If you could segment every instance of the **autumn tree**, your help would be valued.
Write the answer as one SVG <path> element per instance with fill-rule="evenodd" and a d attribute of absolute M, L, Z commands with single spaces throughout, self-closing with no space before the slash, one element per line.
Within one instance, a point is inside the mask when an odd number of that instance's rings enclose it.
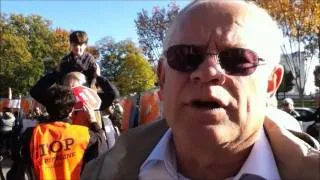
<path fill-rule="evenodd" d="M 168 5 L 168 9 L 158 7 L 158 6 L 154 7 L 150 16 L 148 11 L 144 9 L 138 13 L 138 16 L 135 22 L 136 27 L 140 46 L 145 56 L 148 57 L 148 61 L 153 64 L 158 60 L 161 54 L 163 42 L 165 39 L 166 32 L 170 23 L 174 20 L 177 15 L 179 11 L 179 7 L 177 5 L 175 1 L 170 1 L 172 2 Z"/>
<path fill-rule="evenodd" d="M 283 57 L 290 70 L 294 76 L 295 84 L 299 93 L 300 99 L 303 103 L 303 96 L 307 79 L 311 67 L 312 61 L 317 53 L 320 53 L 320 1 L 318 0 L 255 0 L 256 3 L 268 10 L 273 17 L 278 23 L 282 31 L 286 41 L 282 47 Z"/>
<path fill-rule="evenodd" d="M 96 46 L 100 54 L 101 74 L 106 77 L 117 85 L 120 91 L 121 95 L 127 95 L 134 92 L 140 92 L 154 86 L 155 78 L 153 70 L 148 62 L 144 58 L 141 51 L 131 40 L 127 40 L 116 42 L 113 38 L 109 37 L 105 37 L 97 42 Z"/>
<path fill-rule="evenodd" d="M 154 87 L 155 81 L 155 75 L 153 70 L 150 64 L 145 60 L 141 54 L 135 53 L 129 53 L 124 59 L 123 65 L 121 67 L 119 71 L 119 74 L 115 77 L 115 81 L 117 86 L 119 89 L 121 94 L 125 96 L 130 94 L 131 93 L 140 93 L 150 89 Z"/>
<path fill-rule="evenodd" d="M 99 51 L 96 46 L 88 46 L 86 49 L 87 52 L 93 55 L 93 56 L 96 60 L 99 59 L 100 55 Z"/>
<path fill-rule="evenodd" d="M 26 47 L 26 42 L 23 38 L 7 33 L 3 33 L 1 36 L 0 45 L 1 43 L 0 52 L 0 96 L 5 96 L 7 92 L 7 88 L 10 87 L 12 88 L 14 93 L 25 92 L 27 87 L 31 84 L 28 84 L 30 79 L 29 78 L 33 77 L 29 74 L 24 73 L 38 73 L 32 67 L 32 62 L 31 57 L 32 57 Z M 25 78 L 29 80 L 26 81 Z"/>
<path fill-rule="evenodd" d="M 109 80 L 114 81 L 116 76 L 118 75 L 121 67 L 127 55 L 131 53 L 139 53 L 141 52 L 131 40 L 126 40 L 118 42 L 114 42 L 116 41 L 111 37 L 105 37 L 97 42 L 96 45 L 100 55 L 101 73 L 104 76 L 109 78 Z"/>
<path fill-rule="evenodd" d="M 4 96 L 2 88 L 6 89 L 8 86 L 12 86 L 12 90 L 15 95 L 21 94 L 26 95 L 30 88 L 46 71 L 46 69 L 52 68 L 66 50 L 65 41 L 65 32 L 60 33 L 51 29 L 51 22 L 37 15 L 30 15 L 26 16 L 18 14 L 9 14 L 11 15 L 0 13 L 0 20 L 1 48 L 0 57 L 1 61 L 0 70 L 0 96 Z"/>
<path fill-rule="evenodd" d="M 60 61 L 69 51 L 69 34 L 70 32 L 61 28 L 57 28 L 53 31 L 52 32 L 53 34 L 51 48 L 49 52 L 48 51 L 48 55 L 44 60 L 45 70 L 46 72 L 50 71 L 58 65 Z"/>
<path fill-rule="evenodd" d="M 285 69 L 283 77 L 283 79 L 277 92 L 277 97 L 279 97 L 278 95 L 280 91 L 281 92 L 284 94 L 285 97 L 285 93 L 288 92 L 293 89 L 294 85 L 293 80 L 294 82 L 294 77 L 291 71 L 289 71 Z M 280 98 L 276 98 L 278 99 Z"/>

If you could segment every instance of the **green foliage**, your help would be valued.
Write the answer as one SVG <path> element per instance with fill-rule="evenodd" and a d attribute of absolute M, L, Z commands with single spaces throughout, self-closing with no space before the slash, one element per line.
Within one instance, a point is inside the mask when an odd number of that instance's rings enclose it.
<path fill-rule="evenodd" d="M 144 55 L 148 57 L 150 63 L 156 62 L 160 57 L 162 49 L 163 42 L 165 39 L 165 35 L 168 28 L 170 24 L 175 18 L 179 12 L 179 8 L 173 0 L 168 6 L 168 11 L 164 8 L 154 7 L 151 15 L 149 16 L 147 11 L 143 9 L 142 11 L 138 13 L 138 16 L 135 22 L 139 39 L 139 44 L 143 51 Z"/>
<path fill-rule="evenodd" d="M 316 106 L 315 100 L 305 100 L 305 99 L 302 101 L 298 99 L 296 101 L 295 99 L 294 105 L 295 103 L 295 107 L 306 107 L 315 108 Z"/>
<path fill-rule="evenodd" d="M 97 48 L 101 57 L 101 74 L 106 77 L 111 81 L 115 81 L 115 77 L 118 76 L 120 70 L 124 61 L 128 54 L 133 53 L 140 53 L 140 51 L 131 40 L 126 40 L 118 42 L 115 42 L 113 38 L 109 37 L 106 37 L 101 40 L 97 42 Z"/>
<path fill-rule="evenodd" d="M 293 86 L 294 88 L 294 84 L 293 82 L 294 78 L 292 72 L 290 71 L 285 70 L 284 72 L 283 79 L 278 90 L 278 92 L 287 92 L 291 90 L 292 90 Z"/>
<path fill-rule="evenodd" d="M 52 39 L 52 43 L 50 44 L 51 48 L 48 54 L 44 60 L 45 70 L 46 72 L 51 70 L 57 66 L 62 58 L 69 52 L 69 33 L 71 32 L 61 29 L 62 28 L 58 28 L 53 31 L 52 30 L 53 35 Z"/>
<path fill-rule="evenodd" d="M 100 57 L 100 54 L 97 48 L 98 47 L 92 46 L 88 46 L 86 49 L 86 51 L 93 55 L 94 58 L 97 59 Z"/>
<path fill-rule="evenodd" d="M 299 93 L 300 99 L 303 103 L 303 96 L 311 64 L 314 54 L 315 56 L 318 48 L 320 58 L 320 45 L 319 41 L 320 33 L 320 0 L 254 0 L 257 4 L 266 9 L 271 15 L 278 23 L 287 41 L 282 47 L 286 63 L 289 67 L 295 78 L 295 84 Z"/>
<path fill-rule="evenodd" d="M 101 59 L 101 74 L 106 77 L 117 85 L 122 96 L 124 96 L 135 92 L 139 93 L 149 89 L 153 87 L 155 82 L 155 75 L 152 68 L 148 62 L 144 58 L 139 48 L 130 40 L 126 40 L 118 42 L 115 42 L 113 38 L 109 37 L 106 37 L 101 40 L 97 42 L 97 48 L 99 52 Z"/>
<path fill-rule="evenodd" d="M 122 95 L 128 95 L 135 92 L 138 93 L 145 91 L 154 87 L 155 79 L 155 75 L 153 70 L 149 63 L 140 55 L 136 53 L 129 53 L 125 58 L 122 66 L 120 69 L 119 74 L 116 78 L 116 84 L 118 87 Z"/>
<path fill-rule="evenodd" d="M 11 87 L 13 92 L 13 96 L 18 96 L 18 94 L 26 95 L 30 88 L 43 74 L 47 70 L 53 68 L 64 54 L 68 51 L 68 47 L 66 45 L 66 37 L 68 37 L 67 33 L 63 30 L 59 31 L 54 31 L 50 28 L 51 22 L 42 18 L 41 16 L 35 15 L 30 15 L 26 16 L 15 14 L 11 14 L 9 15 L 0 13 L 0 31 L 1 37 L 0 41 L 1 45 L 0 56 L 1 61 L 0 70 L 0 97 L 5 95 L 8 87 Z"/>
<path fill-rule="evenodd" d="M 23 38 L 13 35 L 4 32 L 1 36 L 0 44 L 1 42 L 0 55 L 0 61 L 1 59 L 0 68 L 0 96 L 4 96 L 6 93 L 8 87 L 12 87 L 13 92 L 23 92 L 26 87 L 24 84 L 29 84 L 25 80 L 19 81 L 21 76 L 28 77 L 28 75 L 24 75 L 23 71 L 28 69 L 31 73 L 35 71 L 30 67 L 32 64 L 31 55 L 28 51 L 26 47 L 26 42 Z"/>

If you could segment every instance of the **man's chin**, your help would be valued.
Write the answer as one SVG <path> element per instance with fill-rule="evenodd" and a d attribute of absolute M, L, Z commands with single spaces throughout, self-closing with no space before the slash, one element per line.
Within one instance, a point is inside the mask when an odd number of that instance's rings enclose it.
<path fill-rule="evenodd" d="M 240 133 L 238 128 L 230 128 L 227 124 L 203 125 L 198 124 L 196 125 L 191 126 L 187 129 L 183 130 L 185 135 L 190 139 L 192 139 L 197 140 L 201 145 L 201 143 L 210 142 L 212 143 L 212 146 L 218 146 L 223 147 L 228 146 L 234 142 L 235 142 Z"/>
<path fill-rule="evenodd" d="M 187 119 L 189 119 L 189 121 L 198 125 L 204 126 L 208 126 L 209 127 L 213 125 L 219 125 L 226 124 L 229 119 L 224 109 L 220 109 L 219 111 L 208 111 L 198 112 L 196 111 L 184 117 Z"/>
<path fill-rule="evenodd" d="M 73 53 L 74 56 L 81 56 L 85 53 L 76 52 L 78 53 Z"/>

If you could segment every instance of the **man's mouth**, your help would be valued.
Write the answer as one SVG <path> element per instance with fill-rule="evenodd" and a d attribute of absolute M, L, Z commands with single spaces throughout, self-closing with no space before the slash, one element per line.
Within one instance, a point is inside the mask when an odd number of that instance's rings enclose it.
<path fill-rule="evenodd" d="M 202 101 L 196 100 L 191 102 L 192 106 L 197 108 L 210 110 L 218 108 L 221 108 L 221 105 L 219 103 L 212 101 Z"/>

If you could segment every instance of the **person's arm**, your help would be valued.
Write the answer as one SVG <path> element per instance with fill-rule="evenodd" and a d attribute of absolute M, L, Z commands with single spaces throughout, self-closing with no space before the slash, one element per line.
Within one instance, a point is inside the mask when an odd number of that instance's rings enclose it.
<path fill-rule="evenodd" d="M 101 88 L 103 92 L 98 94 L 102 102 L 100 108 L 100 110 L 103 110 L 111 105 L 114 100 L 118 97 L 119 97 L 119 92 L 115 85 L 110 82 L 109 81 L 108 79 L 101 76 L 99 76 L 96 78 L 98 86 L 101 87 Z"/>
<path fill-rule="evenodd" d="M 56 79 L 57 73 L 54 72 L 52 73 L 47 74 L 43 77 L 32 87 L 30 91 L 30 95 L 37 101 L 43 105 L 44 105 L 46 100 L 46 96 L 44 92 L 52 86 L 56 81 Z"/>
<path fill-rule="evenodd" d="M 88 112 L 89 116 L 90 125 L 89 128 L 89 135 L 90 137 L 87 149 L 86 150 L 83 158 L 85 163 L 90 161 L 90 160 L 94 159 L 102 154 L 108 150 L 108 146 L 105 139 L 103 130 L 100 127 L 97 122 L 97 120 L 93 109 L 91 109 L 86 105 L 85 104 L 84 109 Z"/>

